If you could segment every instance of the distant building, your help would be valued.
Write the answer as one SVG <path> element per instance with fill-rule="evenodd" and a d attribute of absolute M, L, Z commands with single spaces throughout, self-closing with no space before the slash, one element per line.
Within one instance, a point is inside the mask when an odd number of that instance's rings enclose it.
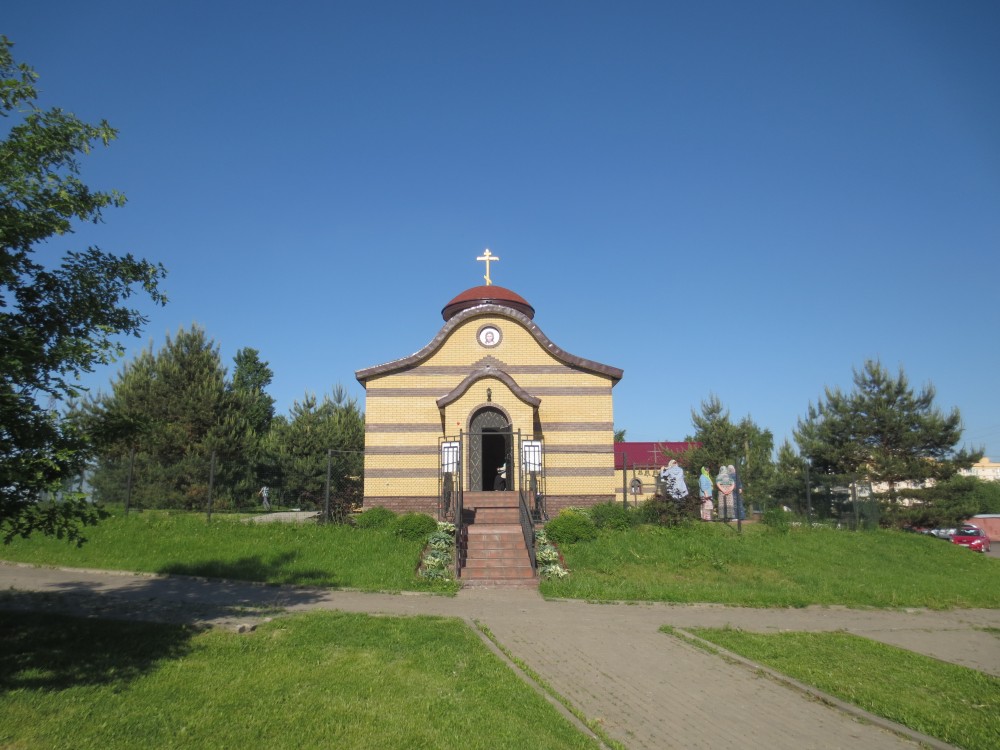
<path fill-rule="evenodd" d="M 972 476 L 985 481 L 1000 481 L 1000 463 L 993 461 L 987 457 L 984 457 L 969 468 L 960 470 L 958 473 L 964 476 Z"/>

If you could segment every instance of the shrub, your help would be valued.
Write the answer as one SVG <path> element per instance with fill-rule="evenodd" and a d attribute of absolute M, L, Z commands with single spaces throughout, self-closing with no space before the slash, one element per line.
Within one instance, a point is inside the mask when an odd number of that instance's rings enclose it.
<path fill-rule="evenodd" d="M 597 530 L 593 520 L 587 515 L 578 512 L 564 510 L 544 527 L 549 539 L 558 543 L 571 543 L 579 541 L 588 541 L 597 537 Z"/>
<path fill-rule="evenodd" d="M 395 533 L 402 538 L 413 541 L 424 539 L 438 530 L 437 521 L 425 514 L 421 513 L 407 513 L 398 517 L 395 523 Z"/>
<path fill-rule="evenodd" d="M 379 529 L 386 528 L 393 524 L 397 516 L 391 510 L 381 507 L 374 507 L 361 513 L 355 520 L 356 527 L 364 529 Z"/>
<path fill-rule="evenodd" d="M 442 530 L 438 530 L 429 536 L 428 546 L 435 550 L 450 550 L 454 547 L 455 543 L 454 535 Z"/>
<path fill-rule="evenodd" d="M 762 516 L 761 520 L 763 524 L 775 530 L 787 533 L 790 529 L 793 521 L 792 513 L 784 510 L 779 506 L 774 508 L 767 509 Z"/>
<path fill-rule="evenodd" d="M 621 531 L 627 530 L 635 524 L 636 520 L 635 514 L 627 509 L 624 505 L 613 501 L 594 505 L 590 510 L 589 514 L 597 528 Z"/>
<path fill-rule="evenodd" d="M 700 505 L 698 498 L 694 496 L 688 495 L 680 501 L 676 501 L 662 497 L 655 497 L 643 503 L 638 514 L 644 523 L 650 523 L 670 527 L 679 526 L 689 522 L 699 517 Z"/>

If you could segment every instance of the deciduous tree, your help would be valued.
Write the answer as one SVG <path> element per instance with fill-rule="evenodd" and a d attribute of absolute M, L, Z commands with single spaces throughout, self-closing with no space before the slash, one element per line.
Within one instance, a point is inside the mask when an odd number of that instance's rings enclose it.
<path fill-rule="evenodd" d="M 58 108 L 42 109 L 36 105 L 35 73 L 29 66 L 14 62 L 11 41 L 0 35 L 0 115 L 10 124 L 0 145 L 0 531 L 5 541 L 37 531 L 82 540 L 80 525 L 96 522 L 96 509 L 79 498 L 56 503 L 38 501 L 43 492 L 55 489 L 82 470 L 86 437 L 59 416 L 57 405 L 80 394 L 79 377 L 123 352 L 118 336 L 138 335 L 147 318 L 140 311 L 123 303 L 139 288 L 158 304 L 166 301 L 157 284 L 165 274 L 163 267 L 129 255 L 117 256 L 94 247 L 69 251 L 58 266 L 48 268 L 36 259 L 39 244 L 72 233 L 76 222 L 101 222 L 105 208 L 122 206 L 126 198 L 116 191 L 93 190 L 82 181 L 80 158 L 97 144 L 108 145 L 118 134 L 106 121 L 93 126 Z"/>

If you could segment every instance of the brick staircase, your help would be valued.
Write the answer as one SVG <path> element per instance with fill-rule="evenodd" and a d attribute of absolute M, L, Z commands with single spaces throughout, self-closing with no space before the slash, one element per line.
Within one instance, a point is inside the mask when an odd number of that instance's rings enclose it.
<path fill-rule="evenodd" d="M 518 497 L 516 492 L 465 492 L 463 500 L 465 531 L 458 553 L 461 564 L 460 577 L 463 585 L 486 586 L 537 586 L 537 580 L 532 569 L 520 522 Z"/>

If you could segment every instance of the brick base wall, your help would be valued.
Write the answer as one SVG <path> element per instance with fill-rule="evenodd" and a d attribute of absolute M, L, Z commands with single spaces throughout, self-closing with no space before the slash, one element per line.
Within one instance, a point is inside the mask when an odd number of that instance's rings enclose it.
<path fill-rule="evenodd" d="M 399 514 L 413 512 L 425 513 L 437 519 L 438 507 L 438 501 L 436 497 L 421 496 L 383 496 L 379 497 L 365 497 L 363 505 L 364 510 L 374 507 L 383 507 Z M 548 495 L 546 499 L 546 508 L 550 518 L 555 517 L 563 509 L 569 507 L 587 507 L 615 500 L 614 495 L 560 495 L 556 496 Z"/>

